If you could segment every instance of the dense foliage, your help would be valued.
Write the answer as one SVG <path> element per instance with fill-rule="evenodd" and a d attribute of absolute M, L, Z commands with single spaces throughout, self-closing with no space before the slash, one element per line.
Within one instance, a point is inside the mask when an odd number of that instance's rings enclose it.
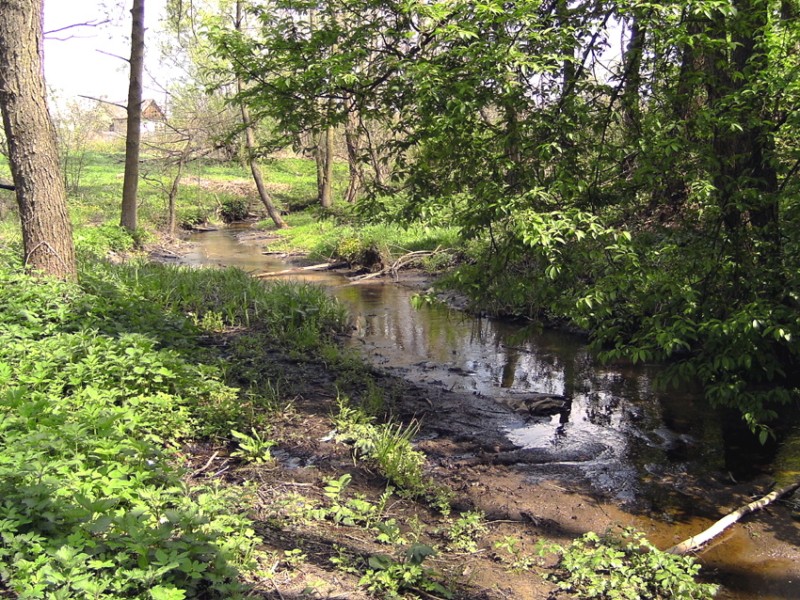
<path fill-rule="evenodd" d="M 477 246 L 473 264 L 461 270 L 456 281 L 481 305 L 497 312 L 570 321 L 589 331 L 608 359 L 672 362 L 668 380 L 700 380 L 712 401 L 738 408 L 754 429 L 775 416 L 775 409 L 796 397 L 798 315 L 798 99 L 800 88 L 795 57 L 800 45 L 796 0 L 697 0 L 682 2 L 448 1 L 375 2 L 368 0 L 251 2 L 256 25 L 248 32 L 211 31 L 218 49 L 250 84 L 242 95 L 258 115 L 271 117 L 289 138 L 324 126 L 346 124 L 354 114 L 361 123 L 379 123 L 385 135 L 365 146 L 362 163 L 391 165 L 392 181 L 374 177 L 372 192 L 360 208 L 371 217 L 452 223 Z"/>
<path fill-rule="evenodd" d="M 0 574 L 5 586 L 23 598 L 233 598 L 244 594 L 243 575 L 257 568 L 257 537 L 244 513 L 248 489 L 191 486 L 183 479 L 176 451 L 181 441 L 206 438 L 229 439 L 233 432 L 255 424 L 248 406 L 257 400 L 255 387 L 245 401 L 241 391 L 229 385 L 220 355 L 201 341 L 215 328 L 246 323 L 276 344 L 287 346 L 297 339 L 300 351 L 320 342 L 343 324 L 342 313 L 319 289 L 283 284 L 266 287 L 238 271 L 190 271 L 156 265 L 111 266 L 95 258 L 83 266 L 81 286 L 31 278 L 8 266 L 16 257 L 0 267 Z"/>
<path fill-rule="evenodd" d="M 642 533 L 628 528 L 617 534 L 607 534 L 603 536 L 590 532 L 573 541 L 568 547 L 543 548 L 545 552 L 554 551 L 561 555 L 556 572 L 551 576 L 561 589 L 571 592 L 579 598 L 642 600 L 701 600 L 714 598 L 719 586 L 695 581 L 700 571 L 700 565 L 691 557 L 674 555 L 661 551 L 649 542 Z"/>

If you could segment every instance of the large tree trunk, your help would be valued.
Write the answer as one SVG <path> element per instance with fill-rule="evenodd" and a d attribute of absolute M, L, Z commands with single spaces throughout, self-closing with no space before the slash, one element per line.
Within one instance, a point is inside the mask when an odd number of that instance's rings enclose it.
<path fill-rule="evenodd" d="M 263 177 L 255 156 L 255 134 L 248 108 L 244 101 L 240 99 L 240 110 L 245 133 L 245 137 L 247 157 L 251 172 L 261 201 L 270 217 L 278 228 L 287 228 L 288 226 L 283 220 L 275 206 L 266 188 Z M 237 31 L 241 31 L 243 19 L 242 0 L 236 0 L 236 17 L 235 26 Z M 237 89 L 240 95 L 244 89 L 244 83 L 241 78 L 237 78 Z"/>
<path fill-rule="evenodd" d="M 77 273 L 71 226 L 66 205 L 66 193 L 60 167 L 55 131 L 46 103 L 46 91 L 42 66 L 43 47 L 42 0 L 1 0 L 0 6 L 0 107 L 9 148 L 9 160 L 19 206 L 22 229 L 25 266 L 31 270 L 65 279 L 76 279 Z"/>
<path fill-rule="evenodd" d="M 129 88 L 127 106 L 127 121 L 125 166 L 120 224 L 131 232 L 135 231 L 138 225 L 137 208 L 137 199 L 139 172 L 139 162 L 141 135 L 141 116 L 143 77 L 144 53 L 144 0 L 133 0 L 131 45 Z"/>

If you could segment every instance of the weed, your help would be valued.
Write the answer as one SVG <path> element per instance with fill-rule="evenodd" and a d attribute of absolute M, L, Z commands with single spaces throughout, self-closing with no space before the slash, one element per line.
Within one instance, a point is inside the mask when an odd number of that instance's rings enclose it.
<path fill-rule="evenodd" d="M 344 492 L 352 480 L 350 474 L 345 474 L 336 479 L 331 479 L 326 483 L 323 494 L 329 501 L 328 507 L 315 507 L 308 511 L 308 516 L 317 520 L 331 520 L 335 523 L 347 526 L 353 526 L 360 525 L 368 529 L 372 527 L 376 520 L 381 516 L 388 498 L 391 494 L 391 490 L 387 490 L 376 505 L 360 495 L 347 499 L 343 498 Z"/>
<path fill-rule="evenodd" d="M 377 542 L 389 545 L 398 545 L 407 544 L 408 541 L 397 523 L 395 519 L 389 519 L 376 524 L 376 528 L 378 532 L 376 539 Z"/>
<path fill-rule="evenodd" d="M 522 550 L 520 540 L 512 536 L 506 536 L 494 543 L 494 550 L 503 552 L 503 554 L 496 554 L 496 557 L 511 571 L 517 573 L 523 572 L 528 570 L 536 564 L 536 560 L 532 557 L 525 554 Z"/>
<path fill-rule="evenodd" d="M 303 563 L 307 560 L 307 556 L 300 548 L 293 549 L 284 551 L 284 555 L 283 562 L 290 568 L 296 568 L 301 567 Z"/>
<path fill-rule="evenodd" d="M 408 497 L 425 499 L 430 505 L 444 514 L 449 514 L 451 492 L 425 476 L 423 470 L 425 454 L 413 449 L 412 440 L 418 430 L 416 423 L 406 426 L 390 423 L 375 425 L 372 418 L 366 415 L 363 410 L 351 407 L 347 399 L 340 396 L 338 400 L 339 413 L 334 421 L 337 432 L 336 440 L 352 444 L 355 460 L 366 460 L 373 464 L 382 475 L 397 488 L 398 494 Z"/>
<path fill-rule="evenodd" d="M 265 439 L 255 428 L 251 428 L 252 435 L 245 434 L 238 431 L 232 430 L 231 434 L 237 441 L 239 449 L 231 453 L 231 457 L 237 457 L 243 459 L 246 463 L 261 464 L 273 461 L 270 449 L 277 443 L 273 441 Z"/>
<path fill-rule="evenodd" d="M 435 580 L 435 573 L 432 569 L 422 566 L 425 559 L 435 554 L 434 550 L 429 546 L 419 543 L 414 543 L 403 554 L 399 560 L 390 556 L 380 554 L 370 556 L 368 560 L 368 568 L 358 582 L 370 592 L 379 594 L 387 598 L 400 598 L 402 592 L 420 590 L 446 598 L 452 598 L 452 593 L 446 588 Z"/>
<path fill-rule="evenodd" d="M 484 521 L 484 514 L 479 511 L 463 512 L 451 525 L 446 534 L 448 541 L 448 549 L 455 551 L 460 551 L 472 553 L 478 550 L 477 540 L 488 531 Z"/>
<path fill-rule="evenodd" d="M 349 551 L 344 547 L 334 544 L 332 549 L 337 553 L 328 560 L 335 566 L 337 570 L 347 573 L 356 575 L 360 575 L 366 567 L 366 561 L 361 557 Z"/>
<path fill-rule="evenodd" d="M 716 594 L 717 586 L 699 583 L 695 580 L 701 568 L 691 557 L 674 555 L 659 550 L 650 543 L 641 532 L 626 527 L 619 535 L 606 534 L 602 538 L 592 531 L 575 540 L 566 549 L 555 545 L 542 547 L 542 553 L 558 552 L 561 558 L 556 570 L 550 577 L 561 589 L 578 595 L 583 598 L 615 598 L 635 600 L 657 599 L 666 598 L 692 600 L 712 598 Z"/>

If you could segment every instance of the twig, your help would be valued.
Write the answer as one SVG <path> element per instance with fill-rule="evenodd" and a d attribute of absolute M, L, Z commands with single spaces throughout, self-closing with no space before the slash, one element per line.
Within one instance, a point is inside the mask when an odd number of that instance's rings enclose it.
<path fill-rule="evenodd" d="M 197 470 L 192 473 L 192 477 L 195 477 L 207 469 L 215 459 L 218 456 L 219 452 L 215 451 L 208 460 L 203 467 Z"/>
<path fill-rule="evenodd" d="M 277 585 L 277 584 L 273 578 L 270 579 L 276 592 L 281 600 L 285 600 L 285 598 L 282 594 Z"/>

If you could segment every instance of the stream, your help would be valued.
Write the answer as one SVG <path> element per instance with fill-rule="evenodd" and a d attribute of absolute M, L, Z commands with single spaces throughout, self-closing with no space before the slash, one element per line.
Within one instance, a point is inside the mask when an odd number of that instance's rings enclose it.
<path fill-rule="evenodd" d="M 582 337 L 563 332 L 541 331 L 517 323 L 470 316 L 435 304 L 413 309 L 411 299 L 416 290 L 385 282 L 352 284 L 345 276 L 331 272 L 307 272 L 293 277 L 323 285 L 349 309 L 353 321 L 352 342 L 374 365 L 413 382 L 472 396 L 487 412 L 486 426 L 496 428 L 516 447 L 541 453 L 551 459 L 530 467 L 529 480 L 557 477 L 585 482 L 620 505 L 634 507 L 648 506 L 652 514 L 661 513 L 667 518 L 687 508 L 676 505 L 674 490 L 691 484 L 693 475 L 727 472 L 732 480 L 745 481 L 770 472 L 776 448 L 762 448 L 743 430 L 739 418 L 715 411 L 693 390 L 662 392 L 654 387 L 655 368 L 596 364 Z M 235 228 L 191 234 L 192 250 L 179 260 L 182 264 L 235 266 L 249 272 L 275 272 L 291 266 L 279 258 L 263 254 L 260 244 L 240 243 Z M 720 596 L 727 598 L 800 598 L 800 581 L 795 589 L 786 573 L 792 570 L 780 560 L 743 567 L 741 556 L 729 559 L 736 564 L 725 564 L 725 554 L 734 557 L 748 551 L 734 540 L 729 550 L 718 559 L 718 570 L 735 572 L 737 593 Z M 532 416 L 507 408 L 531 394 L 554 394 L 570 399 L 562 409 L 545 416 Z M 695 521 L 686 525 L 688 536 L 703 528 Z M 650 524 L 642 516 L 642 530 Z"/>

